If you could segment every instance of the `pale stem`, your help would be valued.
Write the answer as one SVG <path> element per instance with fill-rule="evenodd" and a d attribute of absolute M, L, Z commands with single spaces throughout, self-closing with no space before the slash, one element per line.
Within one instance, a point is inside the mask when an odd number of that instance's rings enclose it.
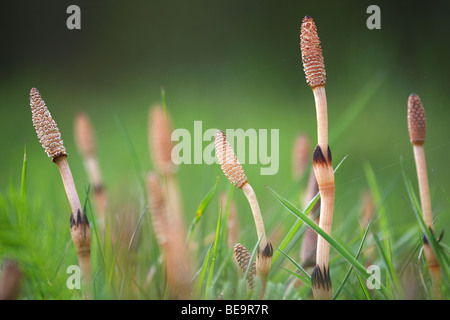
<path fill-rule="evenodd" d="M 423 145 L 413 145 L 414 154 L 416 166 L 422 211 L 423 217 L 427 227 L 434 233 L 431 203 L 429 189 L 428 179 L 424 148 Z M 432 285 L 434 294 L 434 298 L 439 300 L 442 299 L 441 282 L 440 265 L 429 243 L 424 243 L 424 252 L 429 268 L 432 281 Z"/>
<path fill-rule="evenodd" d="M 259 205 L 257 200 L 256 195 L 253 189 L 248 182 L 242 186 L 242 190 L 247 198 L 251 208 L 253 215 L 255 223 L 258 236 L 258 239 L 260 239 L 260 248 L 265 248 L 267 241 L 265 233 L 264 225 Z"/>
<path fill-rule="evenodd" d="M 171 283 L 171 290 L 173 295 L 178 294 L 179 298 L 186 299 L 189 297 L 190 287 L 191 269 L 188 249 L 185 245 L 185 223 L 183 215 L 183 211 L 181 195 L 178 182 L 174 174 L 165 174 L 166 185 L 167 225 L 168 231 L 166 247 L 166 264 L 169 280 Z"/>
<path fill-rule="evenodd" d="M 81 274 L 83 286 L 83 295 L 85 299 L 90 300 L 91 300 L 93 296 L 92 291 L 92 276 L 91 261 L 90 252 L 81 252 L 83 253 L 78 253 L 78 258 Z"/>
<path fill-rule="evenodd" d="M 60 171 L 64 186 L 72 211 L 74 219 L 77 219 L 78 213 L 82 214 L 83 212 L 73 179 L 70 168 L 67 161 L 67 156 L 63 155 L 56 158 L 54 161 L 57 165 Z M 83 295 L 85 299 L 92 299 L 92 281 L 91 260 L 89 247 L 86 249 L 76 247 L 83 285 Z M 83 224 L 76 226 L 78 228 L 83 228 Z M 89 243 L 90 241 L 90 230 L 89 232 Z M 87 230 L 89 230 L 89 226 L 86 226 Z M 75 238 L 73 243 L 76 243 Z M 79 231 L 83 233 L 82 229 Z M 74 236 L 72 233 L 72 239 Z"/>
<path fill-rule="evenodd" d="M 175 176 L 176 175 L 170 174 L 165 175 L 167 198 L 167 204 L 169 208 L 168 213 L 168 223 L 177 225 L 184 226 L 183 209 L 180 189 L 178 181 Z"/>
<path fill-rule="evenodd" d="M 87 171 L 94 188 L 94 194 L 96 202 L 97 207 L 99 211 L 100 217 L 103 223 L 106 201 L 106 197 L 103 188 L 103 184 L 101 175 L 97 158 L 94 156 L 87 156 L 84 162 L 86 170 Z"/>
<path fill-rule="evenodd" d="M 72 174 L 69 166 L 67 160 L 67 156 L 63 155 L 56 158 L 54 161 L 57 165 L 59 169 L 67 196 L 72 210 L 73 215 L 76 216 L 78 211 L 83 212 L 81 205 L 74 182 Z"/>
<path fill-rule="evenodd" d="M 101 176 L 98 162 L 96 157 L 94 156 L 89 156 L 85 158 L 85 166 L 89 176 L 94 186 L 102 186 L 102 180 Z"/>
<path fill-rule="evenodd" d="M 313 88 L 313 92 L 315 101 L 316 108 L 317 124 L 317 132 L 318 144 L 327 160 L 328 154 L 328 126 L 327 105 L 327 101 L 326 97 L 325 86 L 318 86 Z"/>
<path fill-rule="evenodd" d="M 323 230 L 328 234 L 331 235 L 334 201 L 335 197 L 334 186 L 329 185 L 328 188 L 320 190 L 321 198 L 321 202 L 319 223 L 319 227 Z M 330 246 L 328 242 L 323 239 L 319 234 L 318 236 L 318 240 L 316 257 L 317 265 L 322 266 L 328 267 L 329 261 L 329 256 Z"/>
<path fill-rule="evenodd" d="M 424 219 L 427 226 L 433 232 L 433 222 L 431 206 L 430 195 L 429 191 L 428 178 L 426 166 L 425 154 L 423 145 L 414 145 L 413 147 L 417 172 L 419 189 L 421 201 L 422 210 Z"/>

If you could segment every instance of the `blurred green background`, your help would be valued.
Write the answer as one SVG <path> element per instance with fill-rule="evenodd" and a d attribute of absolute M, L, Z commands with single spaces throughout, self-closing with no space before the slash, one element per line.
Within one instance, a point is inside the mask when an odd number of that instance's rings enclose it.
<path fill-rule="evenodd" d="M 69 209 L 57 168 L 47 157 L 37 139 L 32 125 L 28 91 L 37 86 L 57 123 L 69 154 L 69 162 L 81 195 L 88 181 L 74 141 L 73 122 L 77 112 L 86 111 L 95 127 L 100 165 L 113 207 L 125 210 L 139 200 L 139 186 L 133 160 L 116 119 L 121 119 L 132 141 L 143 175 L 152 168 L 147 139 L 147 118 L 149 106 L 161 99 L 161 86 L 165 90 L 167 106 L 176 127 L 193 131 L 194 120 L 203 120 L 203 128 L 280 129 L 280 168 L 275 176 L 260 176 L 260 165 L 245 165 L 244 169 L 258 196 L 264 215 L 276 212 L 284 218 L 289 215 L 263 185 L 269 186 L 283 195 L 289 195 L 292 179 L 291 151 L 296 134 L 303 131 L 310 136 L 313 148 L 316 140 L 316 121 L 313 95 L 306 83 L 301 62 L 299 39 L 301 20 L 306 15 L 312 16 L 317 24 L 326 64 L 330 143 L 335 166 L 345 155 L 349 155 L 336 175 L 335 227 L 345 223 L 348 212 L 358 207 L 359 195 L 368 187 L 363 165 L 371 164 L 380 187 L 384 206 L 398 235 L 417 223 L 410 207 L 400 168 L 400 157 L 403 156 L 406 169 L 416 187 L 415 166 L 407 128 L 407 98 L 412 91 L 420 96 L 426 110 L 428 131 L 425 145 L 433 207 L 437 232 L 444 230 L 450 221 L 449 213 L 450 171 L 448 164 L 450 130 L 448 100 L 450 5 L 447 1 L 226 1 L 17 1 L 2 5 L 3 16 L 0 29 L 2 34 L 0 89 L 0 144 L 3 150 L 0 162 L 0 192 L 12 184 L 19 188 L 24 146 L 26 142 L 28 162 L 28 196 L 40 198 L 50 207 L 69 217 Z M 200 202 L 219 176 L 221 190 L 226 190 L 228 182 L 217 165 L 185 165 L 180 167 L 179 176 L 189 222 Z M 375 3 L 381 8 L 381 30 L 368 30 L 366 7 Z M 68 30 L 66 7 L 76 3 L 81 9 L 81 30 Z M 236 193 L 242 221 L 251 221 L 248 205 L 242 195 Z M 211 222 L 216 222 L 216 211 L 213 206 Z M 268 233 L 272 233 L 274 224 L 269 222 Z M 272 223 L 281 217 L 267 217 Z"/>

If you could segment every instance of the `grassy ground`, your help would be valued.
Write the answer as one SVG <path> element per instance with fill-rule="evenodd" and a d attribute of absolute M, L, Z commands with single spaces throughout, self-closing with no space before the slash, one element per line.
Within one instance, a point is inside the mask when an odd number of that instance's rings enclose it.
<path fill-rule="evenodd" d="M 392 33 L 394 8 L 383 6 L 383 30 L 370 32 L 365 27 L 365 6 L 344 5 L 350 18 L 341 25 L 331 9 L 324 12 L 318 7 L 292 9 L 289 5 L 276 7 L 276 14 L 269 14 L 270 4 L 265 8 L 228 9 L 215 24 L 212 18 L 198 18 L 199 26 L 184 17 L 185 37 L 176 37 L 178 28 L 164 24 L 166 34 L 150 33 L 149 45 L 129 29 L 157 28 L 141 16 L 127 29 L 116 28 L 117 33 L 87 24 L 80 39 L 66 33 L 65 50 L 74 49 L 75 53 L 57 51 L 59 59 L 43 58 L 39 52 L 35 61 L 27 55 L 16 57 L 22 64 L 13 64 L 1 79 L 0 144 L 4 148 L 0 171 L 0 260 L 9 257 L 17 261 L 24 275 L 21 297 L 29 299 L 79 299 L 80 291 L 67 289 L 67 267 L 78 262 L 69 231 L 70 211 L 57 168 L 46 156 L 38 142 L 32 125 L 28 99 L 29 90 L 34 86 L 39 89 L 60 129 L 81 201 L 85 201 L 93 232 L 92 249 L 95 299 L 166 299 L 168 295 L 158 248 L 149 221 L 148 202 L 141 185 L 146 173 L 153 168 L 148 150 L 147 119 L 149 106 L 160 99 L 160 87 L 164 85 L 167 105 L 176 126 L 193 132 L 193 121 L 201 120 L 204 128 L 280 129 L 280 168 L 275 176 L 260 176 L 260 165 L 243 165 L 258 198 L 268 234 L 273 240 L 275 255 L 265 299 L 312 299 L 307 275 L 301 287 L 290 286 L 295 276 L 305 224 L 300 217 L 307 212 L 300 201 L 306 186 L 306 175 L 297 180 L 292 177 L 292 146 L 297 133 L 306 131 L 314 145 L 316 134 L 314 102 L 310 88 L 306 85 L 301 65 L 298 37 L 301 17 L 308 13 L 316 19 L 323 45 L 328 78 L 329 130 L 334 166 L 348 155 L 336 172 L 336 200 L 332 234 L 335 244 L 331 251 L 331 275 L 337 299 L 432 298 L 428 272 L 420 250 L 423 232 L 411 196 L 418 193 L 413 155 L 407 131 L 406 102 L 411 91 L 421 96 L 427 116 L 427 141 L 425 145 L 435 226 L 438 236 L 449 224 L 450 173 L 445 155 L 450 134 L 446 104 L 448 94 L 441 84 L 448 66 L 437 63 L 438 57 L 445 56 L 449 48 L 418 50 L 433 41 L 418 35 L 418 45 L 407 42 L 419 28 L 415 24 Z M 178 172 L 187 222 L 193 221 L 198 207 L 219 178 L 216 191 L 189 239 L 195 272 L 196 298 L 215 299 L 220 296 L 231 299 L 258 298 L 258 293 L 249 292 L 233 260 L 232 249 L 226 243 L 226 209 L 220 217 L 219 195 L 232 190 L 219 165 L 181 165 Z M 88 180 L 73 137 L 73 119 L 79 110 L 86 111 L 95 125 L 100 163 L 110 201 L 108 212 L 115 230 L 122 230 L 123 246 L 113 245 L 111 235 L 95 234 L 96 213 L 91 194 L 87 197 Z M 239 213 L 240 231 L 239 241 L 252 251 L 257 240 L 250 209 L 242 193 L 235 189 L 232 195 Z M 361 267 L 370 264 L 380 265 L 383 290 L 367 290 Z M 360 225 L 362 196 L 367 189 L 374 198 L 374 218 L 368 230 Z M 445 298 L 448 298 L 448 236 L 441 240 Z M 76 49 L 70 41 L 87 41 L 88 46 Z M 256 22 L 246 28 L 245 17 L 252 13 Z M 163 11 L 170 22 L 182 15 Z M 360 25 L 349 38 L 346 28 Z M 23 176 L 23 158 L 26 145 L 26 172 Z M 211 31 L 203 31 L 201 21 L 212 27 Z M 360 250 L 357 260 L 348 261 L 348 252 L 355 257 Z M 112 8 L 106 8 L 112 18 L 118 13 Z M 226 17 L 236 19 L 236 25 L 227 23 Z M 123 46 L 111 47 L 114 39 Z M 214 255 L 214 270 L 208 267 Z M 189 45 L 188 32 L 195 34 Z M 299 226 L 296 232 L 290 232 L 292 226 Z M 136 14 L 136 8 L 124 12 Z M 182 41 L 183 53 L 176 40 Z M 97 12 L 91 8 L 89 18 Z M 424 10 L 425 14 L 441 14 Z M 285 11 L 284 19 L 278 18 Z"/>

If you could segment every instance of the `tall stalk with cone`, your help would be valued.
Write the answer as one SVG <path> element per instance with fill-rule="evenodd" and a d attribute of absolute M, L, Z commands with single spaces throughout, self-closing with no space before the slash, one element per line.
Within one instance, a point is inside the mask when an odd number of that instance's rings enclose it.
<path fill-rule="evenodd" d="M 423 217 L 426 225 L 434 235 L 434 231 L 431 204 L 428 181 L 427 169 L 425 157 L 424 146 L 426 134 L 426 121 L 425 112 L 418 94 L 411 94 L 408 99 L 408 125 L 410 140 L 413 147 L 418 181 L 421 203 Z M 441 284 L 441 275 L 439 263 L 426 237 L 424 235 L 424 251 L 431 277 L 434 295 L 435 299 L 442 299 Z"/>
<path fill-rule="evenodd" d="M 59 169 L 72 212 L 70 216 L 70 229 L 73 242 L 77 252 L 82 279 L 83 287 L 83 294 L 85 298 L 92 299 L 92 280 L 90 251 L 91 235 L 89 223 L 81 205 L 76 189 L 71 171 L 67 159 L 67 153 L 62 140 L 59 130 L 37 88 L 32 88 L 30 92 L 30 103 L 32 114 L 32 120 L 38 137 L 45 151 Z"/>
<path fill-rule="evenodd" d="M 318 183 L 321 201 L 319 227 L 324 230 L 327 234 L 331 234 L 332 220 L 333 216 L 335 192 L 334 175 L 331 152 L 328 143 L 328 127 L 327 102 L 325 89 L 326 75 L 324 61 L 316 26 L 312 18 L 307 16 L 302 20 L 301 33 L 301 45 L 302 60 L 307 83 L 312 89 L 315 101 L 317 122 L 317 133 L 318 143 L 313 154 L 313 169 Z M 330 245 L 319 235 L 317 244 L 316 265 L 313 271 L 311 279 L 313 292 L 315 299 L 331 299 L 333 294 L 329 269 L 329 255 Z"/>
<path fill-rule="evenodd" d="M 255 223 L 259 241 L 258 251 L 256 261 L 256 270 L 262 281 L 265 289 L 265 284 L 270 270 L 273 252 L 272 244 L 267 239 L 260 209 L 254 190 L 248 182 L 244 171 L 227 140 L 225 134 L 221 131 L 217 131 L 215 135 L 215 148 L 218 161 L 224 174 L 235 186 L 242 190 L 250 205 Z"/>
<path fill-rule="evenodd" d="M 92 126 L 86 113 L 80 111 L 75 118 L 75 138 L 79 151 L 83 157 L 84 165 L 94 189 L 94 195 L 98 212 L 102 223 L 102 228 L 104 225 L 104 218 L 106 202 L 106 196 L 102 176 L 100 170 L 96 153 L 96 142 Z"/>
<path fill-rule="evenodd" d="M 148 179 L 148 188 L 150 204 L 152 209 L 152 218 L 159 242 L 165 253 L 165 259 L 169 288 L 173 298 L 187 299 L 190 298 L 192 273 L 188 249 L 186 245 L 186 228 L 179 186 L 175 171 L 175 166 L 172 160 L 171 155 L 173 144 L 171 140 L 171 123 L 168 112 L 160 105 L 155 105 L 150 109 L 149 116 L 149 147 L 155 170 L 161 178 L 161 182 L 156 174 L 149 174 Z"/>

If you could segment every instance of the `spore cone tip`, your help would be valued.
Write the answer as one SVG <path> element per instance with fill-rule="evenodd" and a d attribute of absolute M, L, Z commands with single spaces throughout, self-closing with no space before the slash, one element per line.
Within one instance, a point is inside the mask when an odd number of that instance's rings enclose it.
<path fill-rule="evenodd" d="M 420 145 L 424 144 L 426 135 L 426 121 L 425 112 L 420 99 L 418 95 L 414 94 L 411 94 L 408 99 L 408 126 L 410 138 L 411 143 L 415 145 Z"/>
<path fill-rule="evenodd" d="M 215 137 L 215 146 L 216 154 L 217 158 L 222 170 L 225 175 L 236 187 L 240 188 L 247 183 L 247 178 L 243 169 L 230 145 L 226 138 L 225 134 L 221 131 L 217 131 Z"/>
<path fill-rule="evenodd" d="M 30 103 L 32 114 L 32 119 L 38 138 L 46 153 L 54 160 L 58 157 L 63 155 L 67 155 L 59 130 L 38 90 L 36 88 L 32 88 L 30 92 Z"/>
<path fill-rule="evenodd" d="M 305 74 L 307 83 L 313 88 L 317 86 L 325 85 L 326 81 L 326 75 L 324 61 L 316 26 L 313 19 L 306 15 L 302 21 L 300 38 L 301 40 L 300 44 L 303 64 Z"/>

